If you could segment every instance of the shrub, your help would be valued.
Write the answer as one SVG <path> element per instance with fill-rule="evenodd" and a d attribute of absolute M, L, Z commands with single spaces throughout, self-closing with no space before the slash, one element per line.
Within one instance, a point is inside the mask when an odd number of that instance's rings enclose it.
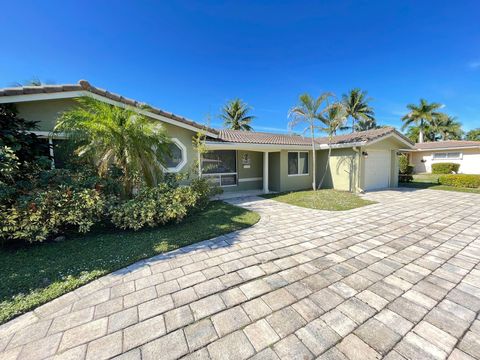
<path fill-rule="evenodd" d="M 461 164 L 454 163 L 450 163 L 444 162 L 446 163 L 438 163 L 432 164 L 432 174 L 447 174 L 458 173 L 459 168 Z"/>
<path fill-rule="evenodd" d="M 30 242 L 41 242 L 50 237 L 71 229 L 81 232 L 87 232 L 101 218 L 105 208 L 105 199 L 98 191 L 90 189 L 76 190 L 64 186 L 59 189 L 40 192 L 19 201 L 12 205 L 0 205 L 0 240 L 4 241 L 11 240 L 22 240 Z"/>
<path fill-rule="evenodd" d="M 222 193 L 223 191 L 219 186 L 215 184 L 210 180 L 206 178 L 196 178 L 192 180 L 190 185 L 195 193 L 197 194 L 197 202 L 196 206 L 198 209 L 202 209 L 206 207 L 211 197 Z"/>
<path fill-rule="evenodd" d="M 480 175 L 466 174 L 449 174 L 447 175 L 443 175 L 439 177 L 439 183 L 442 185 L 446 185 L 455 187 L 476 188 L 480 188 Z"/>
<path fill-rule="evenodd" d="M 408 158 L 406 154 L 402 154 L 399 158 L 399 181 L 402 182 L 409 182 L 413 180 L 412 173 L 413 175 L 414 169 L 414 165 L 409 164 Z"/>
<path fill-rule="evenodd" d="M 172 188 L 166 184 L 162 184 L 153 188 L 145 187 L 133 199 L 120 203 L 114 202 L 109 209 L 109 214 L 114 225 L 120 228 L 137 230 L 147 226 L 152 227 L 165 224 L 173 221 L 178 222 L 183 219 L 191 208 L 196 204 L 198 197 L 190 186 Z"/>

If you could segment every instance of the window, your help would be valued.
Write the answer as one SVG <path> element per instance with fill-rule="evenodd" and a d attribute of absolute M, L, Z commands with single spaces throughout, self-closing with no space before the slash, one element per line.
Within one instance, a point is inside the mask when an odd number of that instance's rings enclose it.
<path fill-rule="evenodd" d="M 288 152 L 288 176 L 303 175 L 308 175 L 309 171 L 308 156 L 308 152 Z"/>
<path fill-rule="evenodd" d="M 444 152 L 440 153 L 433 153 L 433 159 L 435 160 L 454 159 L 462 159 L 462 153 L 458 152 Z"/>
<path fill-rule="evenodd" d="M 178 172 L 183 168 L 187 161 L 186 149 L 184 145 L 177 139 L 172 137 L 171 142 L 168 146 L 169 150 L 169 154 L 165 156 L 165 170 L 169 172 Z"/>
<path fill-rule="evenodd" d="M 202 172 L 203 176 L 208 177 L 221 186 L 236 186 L 237 182 L 237 154 L 235 150 L 216 150 L 203 154 L 202 159 Z"/>

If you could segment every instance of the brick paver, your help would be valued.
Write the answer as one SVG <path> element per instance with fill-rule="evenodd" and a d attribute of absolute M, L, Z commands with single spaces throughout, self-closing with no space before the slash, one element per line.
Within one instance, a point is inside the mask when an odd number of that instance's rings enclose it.
<path fill-rule="evenodd" d="M 121 359 L 311 359 L 472 359 L 480 357 L 480 196 L 476 194 L 424 190 L 408 191 L 395 190 L 370 193 L 364 196 L 379 203 L 350 211 L 330 212 L 302 208 L 254 197 L 228 200 L 232 203 L 260 212 L 262 219 L 255 226 L 145 260 L 108 275 L 0 326 L 0 359 L 104 359 L 117 357 Z"/>

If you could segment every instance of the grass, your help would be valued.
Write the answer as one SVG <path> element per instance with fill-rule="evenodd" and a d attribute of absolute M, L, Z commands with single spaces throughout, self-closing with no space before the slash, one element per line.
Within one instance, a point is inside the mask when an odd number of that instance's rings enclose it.
<path fill-rule="evenodd" d="M 429 189 L 449 191 L 460 192 L 471 193 L 475 193 L 480 194 L 480 188 L 462 188 L 450 186 L 442 185 L 435 183 L 423 181 L 415 181 L 408 183 L 399 183 L 399 187 L 403 187 L 421 189 Z"/>
<path fill-rule="evenodd" d="M 375 203 L 372 201 L 366 200 L 350 192 L 346 192 L 327 189 L 321 189 L 323 190 L 312 191 L 314 190 L 270 194 L 260 195 L 266 198 L 297 206 L 322 210 L 336 211 L 349 210 Z"/>
<path fill-rule="evenodd" d="M 129 265 L 139 260 L 250 226 L 260 219 L 259 214 L 215 200 L 204 210 L 189 217 L 183 223 L 137 231 L 121 231 L 113 229 L 98 229 L 94 232 L 69 238 L 63 242 L 57 243 L 51 242 L 40 244 L 8 246 L 0 247 L 0 324 L 85 284 L 101 276 Z"/>
<path fill-rule="evenodd" d="M 440 175 L 434 174 L 425 173 L 423 174 L 413 174 L 413 181 L 408 183 L 399 183 L 399 186 L 404 187 L 410 188 L 425 189 L 429 189 L 440 190 L 461 192 L 472 193 L 476 193 L 480 194 L 480 188 L 466 188 L 456 187 L 444 185 L 439 184 L 438 179 Z"/>

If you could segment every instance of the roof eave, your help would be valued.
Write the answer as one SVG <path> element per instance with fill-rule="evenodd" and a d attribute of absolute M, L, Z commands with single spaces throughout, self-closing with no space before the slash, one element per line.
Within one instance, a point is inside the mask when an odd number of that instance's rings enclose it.
<path fill-rule="evenodd" d="M 129 105 L 122 102 L 111 99 L 107 97 L 88 90 L 75 90 L 71 91 L 65 91 L 46 93 L 27 94 L 9 95 L 0 96 L 0 104 L 5 103 L 14 103 L 32 101 L 36 101 L 60 99 L 65 99 L 76 98 L 84 96 L 90 96 L 98 100 L 117 106 L 125 108 L 132 108 L 140 114 L 183 128 L 196 132 L 203 131 L 208 136 L 214 138 L 218 138 L 218 134 L 208 130 L 200 125 L 199 127 L 182 122 L 169 117 L 152 112 L 145 109 L 142 109 L 137 106 Z"/>

